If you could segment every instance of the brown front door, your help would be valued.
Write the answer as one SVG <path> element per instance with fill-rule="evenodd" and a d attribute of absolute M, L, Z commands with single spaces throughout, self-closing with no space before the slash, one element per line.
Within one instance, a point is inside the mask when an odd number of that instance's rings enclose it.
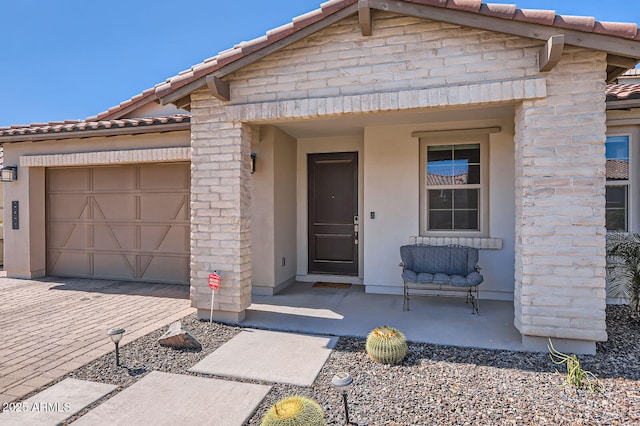
<path fill-rule="evenodd" d="M 309 203 L 308 207 L 309 235 L 309 273 L 318 273 L 344 275 L 358 275 L 358 226 L 357 181 L 358 171 L 357 167 L 358 157 L 357 152 L 342 153 L 308 154 L 308 191 Z"/>

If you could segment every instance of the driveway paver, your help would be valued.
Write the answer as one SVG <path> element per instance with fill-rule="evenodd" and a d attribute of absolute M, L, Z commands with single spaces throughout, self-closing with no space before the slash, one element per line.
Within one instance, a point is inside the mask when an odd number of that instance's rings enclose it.
<path fill-rule="evenodd" d="M 39 280 L 23 280 L 0 277 L 0 373 L 0 404 L 17 399 L 85 364 L 113 350 L 114 346 L 106 334 L 109 329 L 119 327 L 127 329 L 120 345 L 125 344 L 162 327 L 195 311 L 190 305 L 188 286 L 184 286 L 116 281 L 49 277 Z"/>

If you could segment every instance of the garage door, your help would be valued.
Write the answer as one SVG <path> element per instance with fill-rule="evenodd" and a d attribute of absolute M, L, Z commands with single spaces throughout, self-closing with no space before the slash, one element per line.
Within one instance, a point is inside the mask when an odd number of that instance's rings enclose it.
<path fill-rule="evenodd" d="M 84 168 L 52 168 L 47 170 L 47 274 L 57 276 L 97 278 L 183 284 L 189 284 L 189 254 L 190 246 L 189 199 L 190 177 L 188 163 L 153 164 Z"/>

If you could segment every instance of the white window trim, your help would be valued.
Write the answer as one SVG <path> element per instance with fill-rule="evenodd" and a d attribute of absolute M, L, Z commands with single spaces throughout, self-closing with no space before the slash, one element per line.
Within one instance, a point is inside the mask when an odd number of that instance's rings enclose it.
<path fill-rule="evenodd" d="M 629 167 L 629 176 L 627 180 L 612 180 L 610 181 L 605 179 L 605 186 L 626 186 L 627 190 L 627 199 L 626 226 L 626 231 L 613 231 L 607 230 L 607 232 L 621 232 L 630 233 L 633 225 L 631 220 L 633 213 L 633 203 L 634 201 L 632 183 L 634 179 L 634 158 L 633 137 L 631 133 L 627 132 L 620 133 L 616 133 L 606 134 L 606 138 L 623 137 L 628 137 Z M 606 152 L 605 154 L 605 162 L 606 160 Z M 606 215 L 606 208 L 605 213 Z"/>
<path fill-rule="evenodd" d="M 449 136 L 439 135 L 432 137 L 422 137 L 419 139 L 420 147 L 420 182 L 419 186 L 420 204 L 420 236 L 433 237 L 489 237 L 489 134 L 480 131 L 477 135 L 457 135 L 453 134 Z M 463 145 L 466 144 L 480 144 L 480 179 L 479 216 L 480 231 L 474 231 L 442 230 L 428 230 L 428 202 L 426 178 L 427 147 L 441 145 Z M 442 189 L 448 189 L 450 186 L 443 186 Z"/>

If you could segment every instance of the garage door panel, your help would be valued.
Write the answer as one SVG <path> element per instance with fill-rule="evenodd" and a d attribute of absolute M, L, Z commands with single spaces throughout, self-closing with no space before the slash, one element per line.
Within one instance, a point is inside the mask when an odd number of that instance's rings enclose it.
<path fill-rule="evenodd" d="M 133 255 L 98 253 L 94 253 L 93 258 L 93 275 L 99 277 L 106 277 L 118 279 L 129 280 L 135 278 L 135 256 Z"/>
<path fill-rule="evenodd" d="M 101 167 L 77 169 L 47 169 L 47 268 L 50 275 L 177 283 L 189 285 L 190 255 L 189 164 L 165 165 L 130 165 L 118 167 Z"/>
<path fill-rule="evenodd" d="M 98 250 L 119 250 L 130 251 L 135 250 L 135 226 L 130 225 L 94 224 L 93 229 L 93 247 Z"/>
<path fill-rule="evenodd" d="M 160 256 L 154 256 L 152 257 L 141 257 L 145 260 L 142 266 L 146 267 L 143 272 L 143 280 L 176 283 L 188 282 L 189 278 L 188 274 L 189 268 L 189 259 L 182 257 Z"/>
<path fill-rule="evenodd" d="M 171 252 L 171 253 L 188 255 L 190 250 L 189 245 L 189 240 L 190 230 L 188 225 L 181 226 L 141 226 L 141 250 L 148 251 Z"/>
<path fill-rule="evenodd" d="M 190 177 L 189 170 L 181 164 L 159 164 L 155 165 L 148 165 L 140 168 L 140 189 L 145 190 L 161 190 L 190 189 Z"/>
<path fill-rule="evenodd" d="M 86 248 L 90 239 L 90 227 L 84 224 L 64 223 L 60 223 L 53 227 L 51 229 L 48 236 L 48 246 L 51 248 L 62 248 L 80 250 Z"/>
<path fill-rule="evenodd" d="M 166 194 L 140 195 L 140 215 L 148 220 L 159 220 L 163 221 L 182 220 L 189 220 L 189 210 L 188 196 L 185 194 Z"/>
<path fill-rule="evenodd" d="M 88 218 L 89 214 L 89 198 L 85 195 L 58 194 L 49 196 L 49 220 L 64 219 L 81 219 Z"/>
<path fill-rule="evenodd" d="M 124 195 L 96 195 L 93 197 L 94 201 L 94 219 L 100 220 L 119 221 L 134 220 L 136 217 L 136 196 L 132 194 L 126 194 Z"/>
<path fill-rule="evenodd" d="M 56 191 L 63 191 L 67 192 L 83 190 L 90 190 L 90 174 L 88 169 L 72 168 L 68 168 L 66 169 L 57 169 L 55 174 L 50 175 L 47 177 L 47 181 L 50 188 L 55 188 Z"/>
<path fill-rule="evenodd" d="M 76 251 L 74 252 L 64 252 L 57 250 L 48 250 L 49 272 L 51 275 L 72 276 L 87 276 L 91 274 L 90 261 L 90 254 L 85 252 Z"/>
<path fill-rule="evenodd" d="M 136 176 L 137 172 L 135 167 L 129 166 L 116 166 L 114 167 L 97 167 L 92 169 L 93 181 L 92 180 L 94 192 L 109 191 L 113 191 L 136 190 Z"/>

